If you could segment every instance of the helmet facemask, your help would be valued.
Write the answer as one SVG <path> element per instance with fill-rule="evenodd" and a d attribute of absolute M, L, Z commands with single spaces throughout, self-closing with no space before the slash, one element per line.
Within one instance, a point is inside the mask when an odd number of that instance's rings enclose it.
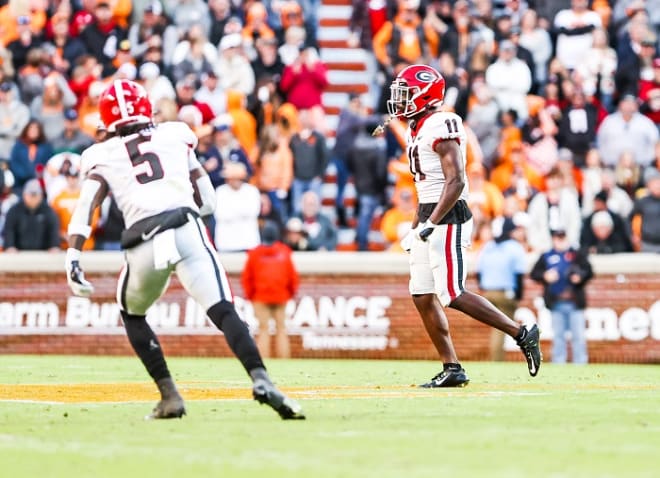
<path fill-rule="evenodd" d="M 408 87 L 406 82 L 399 79 L 396 79 L 390 86 L 390 98 L 387 102 L 388 113 L 394 117 L 398 117 L 403 116 L 408 118 L 418 113 L 416 104 L 411 100 L 420 93 L 419 87 Z"/>

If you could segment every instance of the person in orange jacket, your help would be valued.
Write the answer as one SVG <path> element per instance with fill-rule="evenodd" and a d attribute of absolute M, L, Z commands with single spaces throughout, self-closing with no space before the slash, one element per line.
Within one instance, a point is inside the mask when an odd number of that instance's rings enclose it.
<path fill-rule="evenodd" d="M 280 234 L 278 226 L 271 221 L 264 223 L 262 231 L 262 244 L 248 251 L 247 258 L 241 277 L 245 297 L 252 302 L 255 316 L 259 323 L 259 331 L 256 341 L 259 350 L 264 357 L 270 357 L 270 317 L 274 318 L 276 325 L 276 353 L 279 358 L 290 358 L 290 344 L 285 325 L 285 312 L 288 301 L 294 297 L 297 292 L 299 283 L 299 277 L 291 256 L 291 249 L 279 240 Z"/>

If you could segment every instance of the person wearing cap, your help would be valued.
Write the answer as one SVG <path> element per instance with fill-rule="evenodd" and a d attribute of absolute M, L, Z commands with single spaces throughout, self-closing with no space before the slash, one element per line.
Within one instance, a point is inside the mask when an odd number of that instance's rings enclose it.
<path fill-rule="evenodd" d="M 287 245 L 280 241 L 280 230 L 276 223 L 266 221 L 261 231 L 261 244 L 248 251 L 246 260 L 241 276 L 241 282 L 245 296 L 252 304 L 259 327 L 256 343 L 263 357 L 271 357 L 271 342 L 270 338 L 271 318 L 275 324 L 275 356 L 279 358 L 290 358 L 290 345 L 285 323 L 287 303 L 297 294 L 299 283 L 299 276 L 292 258 L 291 250 Z"/>
<path fill-rule="evenodd" d="M 194 95 L 195 99 L 201 102 L 208 104 L 212 109 L 216 117 L 227 112 L 227 93 L 222 86 L 218 75 L 213 68 L 208 68 L 200 73 L 200 86 Z"/>
<path fill-rule="evenodd" d="M 62 133 L 51 140 L 51 144 L 55 153 L 59 153 L 67 151 L 80 154 L 85 149 L 93 144 L 94 139 L 80 129 L 79 116 L 77 110 L 73 108 L 69 108 L 64 111 L 63 129 Z"/>
<path fill-rule="evenodd" d="M 252 177 L 254 171 L 252 166 L 245 151 L 238 142 L 232 131 L 231 125 L 227 122 L 218 122 L 212 126 L 212 142 L 206 155 L 207 161 L 203 163 L 203 167 L 208 173 L 212 183 L 216 188 L 225 183 L 224 170 L 224 166 L 230 163 L 240 163 L 245 167 L 246 173 L 246 181 Z"/>
<path fill-rule="evenodd" d="M 603 121 L 598 129 L 596 142 L 604 165 L 609 167 L 614 168 L 618 162 L 620 155 L 625 151 L 632 151 L 636 163 L 643 167 L 648 165 L 654 159 L 654 148 L 656 143 L 660 138 L 656 125 L 648 118 L 639 112 L 637 98 L 634 94 L 626 93 L 620 99 L 617 111 L 608 115 Z"/>
<path fill-rule="evenodd" d="M 527 271 L 527 257 L 525 249 L 521 243 L 513 237 L 515 229 L 524 229 L 510 217 L 500 216 L 491 223 L 493 239 L 485 243 L 478 256 L 476 270 L 477 282 L 482 295 L 508 316 L 513 318 L 524 291 L 524 276 Z M 494 327 L 491 332 L 490 345 L 490 359 L 494 361 L 501 361 L 505 359 L 504 346 L 505 334 Z"/>
<path fill-rule="evenodd" d="M 525 97 L 532 87 L 532 78 L 530 69 L 525 62 L 516 57 L 516 45 L 509 40 L 502 40 L 499 45 L 498 57 L 496 61 L 488 66 L 486 70 L 486 81 L 502 111 L 512 109 L 516 111 L 519 120 L 527 119 L 528 113 Z"/>
<path fill-rule="evenodd" d="M 58 252 L 60 240 L 59 231 L 59 222 L 56 214 L 44 199 L 44 192 L 38 179 L 31 179 L 25 183 L 21 193 L 21 200 L 9 209 L 7 213 L 4 227 L 2 231 L 5 252 L 13 252 L 29 250 L 39 251 Z"/>
<path fill-rule="evenodd" d="M 64 187 L 53 197 L 49 199 L 50 204 L 58 218 L 60 227 L 60 248 L 64 250 L 68 248 L 68 240 L 67 229 L 70 222 L 77 203 L 81 194 L 80 169 L 80 157 L 75 162 L 68 159 L 64 160 L 62 165 L 60 174 L 64 179 Z M 95 241 L 93 233 L 90 237 L 85 240 L 82 250 L 93 250 L 95 247 Z M 92 230 L 96 229 L 100 215 L 100 208 L 96 208 L 93 213 L 91 224 Z"/>
<path fill-rule="evenodd" d="M 646 194 L 636 200 L 630 216 L 632 225 L 633 243 L 636 251 L 660 253 L 660 171 L 652 166 L 647 168 L 644 174 L 644 180 L 646 188 Z"/>
<path fill-rule="evenodd" d="M 247 169 L 243 163 L 227 161 L 223 166 L 222 172 L 225 183 L 216 188 L 217 207 L 214 214 L 216 224 L 214 234 L 216 249 L 220 252 L 238 252 L 250 250 L 260 244 L 258 219 L 261 208 L 261 200 L 259 190 L 251 184 L 247 183 Z"/>
<path fill-rule="evenodd" d="M 553 340 L 552 351 L 552 363 L 566 363 L 568 359 L 566 333 L 570 331 L 571 339 L 572 362 L 576 364 L 586 364 L 588 360 L 588 350 L 586 340 L 586 321 L 584 310 L 587 306 L 585 287 L 588 282 L 593 276 L 593 271 L 586 252 L 571 247 L 566 230 L 558 228 L 551 231 L 552 241 L 552 246 L 541 254 L 533 266 L 530 275 L 531 279 L 543 285 L 543 296 L 546 307 L 551 311 Z"/>
<path fill-rule="evenodd" d="M 162 99 L 176 100 L 176 92 L 174 86 L 168 77 L 162 74 L 159 65 L 153 62 L 143 62 L 138 69 L 138 81 L 145 89 L 156 106 Z"/>
<path fill-rule="evenodd" d="M 240 33 L 233 33 L 223 36 L 218 46 L 219 57 L 217 62 L 214 66 L 216 72 L 221 72 L 220 84 L 226 90 L 235 90 L 241 92 L 246 96 L 251 94 L 254 90 L 256 82 L 255 74 L 251 66 L 250 62 L 243 53 L 243 40 Z"/>
<path fill-rule="evenodd" d="M 594 204 L 595 212 L 586 218 L 583 225 L 580 246 L 590 254 L 609 254 L 625 252 L 632 252 L 633 250 L 629 229 L 629 225 L 617 214 L 607 209 L 607 192 L 601 191 L 595 195 Z"/>
<path fill-rule="evenodd" d="M 539 252 L 547 250 L 552 246 L 550 230 L 559 229 L 566 231 L 570 246 L 578 248 L 582 221 L 577 192 L 575 189 L 569 189 L 564 187 L 562 170 L 555 166 L 545 177 L 546 190 L 538 193 L 530 200 L 527 211 L 530 219 L 530 224 L 528 228 L 529 244 L 534 252 Z"/>

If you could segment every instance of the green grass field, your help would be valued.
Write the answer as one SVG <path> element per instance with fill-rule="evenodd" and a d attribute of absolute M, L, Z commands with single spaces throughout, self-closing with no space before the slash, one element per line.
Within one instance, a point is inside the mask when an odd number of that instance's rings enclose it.
<path fill-rule="evenodd" d="M 660 477 L 660 367 L 599 365 L 581 367 L 544 365 L 538 377 L 530 379 L 524 363 L 465 363 L 472 382 L 464 389 L 427 391 L 413 386 L 435 375 L 439 364 L 425 361 L 270 360 L 267 365 L 278 384 L 302 402 L 308 420 L 283 422 L 272 410 L 249 399 L 249 381 L 236 359 L 169 359 L 170 368 L 187 400 L 188 415 L 181 420 L 144 421 L 158 397 L 137 358 L 33 356 L 0 356 L 0 476 L 8 478 L 37 477 L 338 477 L 590 477 Z M 29 384 L 43 384 L 54 396 L 15 397 L 16 393 Z M 113 391 L 130 390 L 133 386 L 144 390 L 139 401 L 116 399 Z M 75 389 L 101 392 L 93 395 L 78 394 L 69 404 L 57 399 Z M 201 394 L 205 399 L 190 399 Z"/>

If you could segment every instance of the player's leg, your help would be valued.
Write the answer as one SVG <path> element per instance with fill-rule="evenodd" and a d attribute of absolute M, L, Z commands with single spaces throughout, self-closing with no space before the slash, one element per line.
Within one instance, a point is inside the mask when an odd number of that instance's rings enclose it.
<path fill-rule="evenodd" d="M 286 315 L 286 303 L 284 304 L 279 304 L 273 305 L 271 309 L 276 325 L 276 347 L 277 357 L 282 358 L 290 358 L 290 343 L 285 323 Z"/>
<path fill-rule="evenodd" d="M 449 331 L 449 323 L 436 293 L 433 274 L 431 270 L 429 256 L 429 243 L 417 240 L 412 243 L 410 258 L 410 269 L 411 275 L 409 289 L 416 307 L 427 332 L 443 363 L 443 370 L 428 382 L 421 386 L 425 387 L 449 387 L 466 385 L 469 381 L 458 360 Z"/>
<path fill-rule="evenodd" d="M 568 324 L 569 318 L 565 312 L 561 302 L 554 305 L 551 311 L 553 333 L 552 356 L 552 362 L 562 364 L 567 362 L 567 350 L 566 331 L 569 329 Z"/>
<path fill-rule="evenodd" d="M 448 320 L 435 294 L 429 294 L 413 295 L 413 301 L 418 312 L 423 322 L 425 328 L 435 348 L 443 363 L 457 363 L 458 359 L 451 339 Z"/>
<path fill-rule="evenodd" d="M 502 312 L 485 298 L 464 288 L 467 272 L 466 263 L 464 259 L 466 249 L 469 245 L 472 226 L 472 219 L 464 224 L 451 224 L 439 228 L 432 236 L 431 261 L 437 286 L 441 289 L 439 293 L 442 304 L 460 311 L 477 320 L 501 331 L 511 336 L 516 340 L 527 360 L 529 372 L 533 377 L 537 374 L 541 359 L 538 328 L 534 325 L 531 329 L 521 326 Z M 445 288 L 441 287 L 444 280 Z"/>
<path fill-rule="evenodd" d="M 259 302 L 252 302 L 255 317 L 258 322 L 258 334 L 256 340 L 257 346 L 262 356 L 267 358 L 271 356 L 271 349 L 270 326 L 269 328 L 270 320 L 270 309 L 267 304 Z"/>
<path fill-rule="evenodd" d="M 176 266 L 177 275 L 187 292 L 205 309 L 210 320 L 222 331 L 231 350 L 241 363 L 253 381 L 253 397 L 261 403 L 266 403 L 276 410 L 283 419 L 293 419 L 304 418 L 301 407 L 278 390 L 269 377 L 256 344 L 249 332 L 247 325 L 240 319 L 233 303 L 233 298 L 225 271 L 221 264 L 215 251 L 208 238 L 201 220 L 188 223 L 177 230 L 176 243 L 182 259 Z"/>
<path fill-rule="evenodd" d="M 573 309 L 570 313 L 571 349 L 572 347 L 572 361 L 576 364 L 584 364 L 588 363 L 588 351 L 586 337 L 586 320 L 584 311 L 576 308 L 574 304 L 570 303 Z"/>
<path fill-rule="evenodd" d="M 161 394 L 161 398 L 149 418 L 177 418 L 185 414 L 184 402 L 177 389 L 167 365 L 163 352 L 158 339 L 146 320 L 146 310 L 161 296 L 169 281 L 170 269 L 154 270 L 152 243 L 148 242 L 126 251 L 126 262 L 118 280 L 117 298 L 128 339 L 135 352 L 156 384 Z"/>

